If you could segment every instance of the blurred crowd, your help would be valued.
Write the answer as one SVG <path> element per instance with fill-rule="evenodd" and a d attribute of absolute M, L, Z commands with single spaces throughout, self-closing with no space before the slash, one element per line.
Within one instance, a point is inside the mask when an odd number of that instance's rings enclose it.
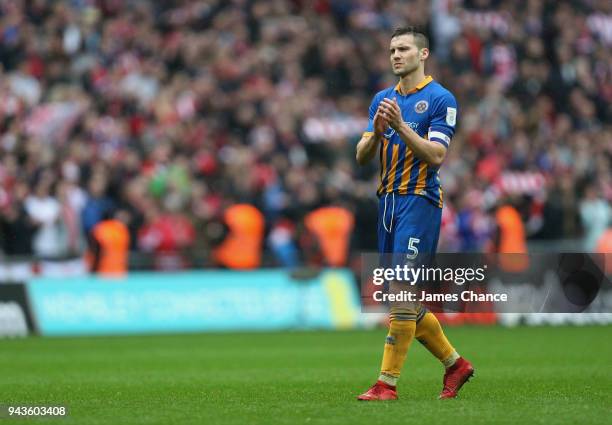
<path fill-rule="evenodd" d="M 511 196 L 523 218 L 529 239 L 582 238 L 585 250 L 592 250 L 611 221 L 612 181 L 612 3 L 605 0 L 432 0 L 396 1 L 374 0 L 159 0 L 5 0 L 0 3 L 0 218 L 2 249 L 5 254 L 57 258 L 83 254 L 92 228 L 111 210 L 129 227 L 132 252 L 187 251 L 198 253 L 202 266 L 214 263 L 210 250 L 223 236 L 225 208 L 238 203 L 254 205 L 265 217 L 264 247 L 267 264 L 300 263 L 300 232 L 306 215 L 321 206 L 340 205 L 354 215 L 353 250 L 375 250 L 377 163 L 360 169 L 354 159 L 354 147 L 366 127 L 368 106 L 374 93 L 397 82 L 389 70 L 388 39 L 394 27 L 410 24 L 422 26 L 430 37 L 432 53 L 425 71 L 452 91 L 459 102 L 459 127 L 441 172 L 445 198 L 441 249 L 451 251 L 481 250 L 491 239 L 496 225 L 493 209 L 499 200 Z M 291 259 L 272 249 L 280 239 Z"/>

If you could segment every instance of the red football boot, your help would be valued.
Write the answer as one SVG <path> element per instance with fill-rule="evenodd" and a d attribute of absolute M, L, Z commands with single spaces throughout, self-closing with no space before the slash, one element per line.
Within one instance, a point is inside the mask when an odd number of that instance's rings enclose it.
<path fill-rule="evenodd" d="M 381 401 L 386 400 L 397 400 L 398 396 L 397 397 L 396 387 L 387 384 L 381 381 L 377 381 L 368 391 L 358 396 L 358 400 L 367 401 L 372 401 L 377 400 Z"/>
<path fill-rule="evenodd" d="M 474 369 L 471 363 L 460 356 L 456 361 L 454 365 L 447 369 L 443 381 L 443 389 L 439 396 L 439 399 L 448 399 L 457 397 L 458 392 L 461 388 L 474 374 Z"/>

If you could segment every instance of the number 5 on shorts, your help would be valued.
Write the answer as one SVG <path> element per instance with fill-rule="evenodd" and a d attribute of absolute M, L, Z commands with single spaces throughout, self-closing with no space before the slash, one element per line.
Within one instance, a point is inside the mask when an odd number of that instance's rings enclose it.
<path fill-rule="evenodd" d="M 418 252 L 418 247 L 415 245 L 420 242 L 420 238 L 410 238 L 408 244 L 408 250 L 410 252 L 406 255 L 407 259 L 411 259 L 410 260 L 414 259 L 418 256 L 419 250 Z"/>

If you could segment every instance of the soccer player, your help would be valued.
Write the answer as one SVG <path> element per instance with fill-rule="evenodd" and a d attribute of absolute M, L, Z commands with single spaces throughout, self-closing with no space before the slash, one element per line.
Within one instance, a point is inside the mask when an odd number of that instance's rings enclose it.
<path fill-rule="evenodd" d="M 454 134 L 457 117 L 457 105 L 454 96 L 445 88 L 424 73 L 424 65 L 429 55 L 428 38 L 412 26 L 394 30 L 390 43 L 390 59 L 393 73 L 400 78 L 397 85 L 383 90 L 375 95 L 369 109 L 369 124 L 356 148 L 356 160 L 361 165 L 368 163 L 378 151 L 381 165 L 380 184 L 377 193 L 379 197 L 378 242 L 379 253 L 401 253 L 413 259 L 420 255 L 433 255 L 436 251 L 440 230 L 443 195 L 439 179 L 439 169 Z M 389 330 L 384 347 L 381 371 L 377 382 L 366 392 L 358 397 L 359 400 L 397 400 L 396 385 L 409 348 L 415 337 L 446 367 L 442 389 L 439 399 L 454 398 L 462 386 L 475 373 L 472 364 L 460 356 L 447 340 L 436 317 L 417 303 L 391 304 Z"/>

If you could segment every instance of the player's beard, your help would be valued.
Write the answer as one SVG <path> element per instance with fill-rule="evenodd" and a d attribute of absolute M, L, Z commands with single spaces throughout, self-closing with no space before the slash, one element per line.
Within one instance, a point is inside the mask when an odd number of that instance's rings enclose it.
<path fill-rule="evenodd" d="M 419 68 L 419 64 L 418 62 L 414 64 L 407 64 L 405 67 L 398 69 L 393 68 L 393 72 L 395 76 L 397 76 L 401 78 L 414 72 Z"/>

